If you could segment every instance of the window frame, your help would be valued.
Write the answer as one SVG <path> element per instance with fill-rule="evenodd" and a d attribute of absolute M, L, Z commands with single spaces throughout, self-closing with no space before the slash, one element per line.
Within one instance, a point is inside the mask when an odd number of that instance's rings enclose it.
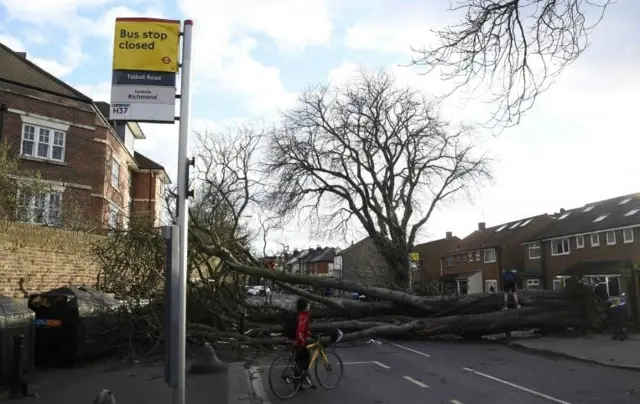
<path fill-rule="evenodd" d="M 599 237 L 599 233 L 593 233 L 590 235 L 591 247 L 598 247 L 600 246 Z M 596 241 L 594 242 L 594 236 Z"/>
<path fill-rule="evenodd" d="M 570 246 L 570 242 L 569 238 L 565 237 L 564 238 L 560 238 L 551 240 L 551 255 L 554 256 L 558 256 L 569 255 L 571 250 Z M 558 242 L 559 240 L 560 244 L 563 248 L 562 247 L 562 252 L 555 252 L 554 249 L 554 243 Z M 565 248 L 565 241 L 566 243 L 566 251 Z"/>
<path fill-rule="evenodd" d="M 17 193 L 16 214 L 19 221 L 35 225 L 54 227 L 62 227 L 62 202 L 63 200 L 62 191 L 50 190 L 36 193 L 29 196 L 27 204 L 23 204 L 23 189 L 18 188 Z M 53 213 L 51 208 L 54 204 L 52 200 L 54 196 L 58 199 L 55 203 L 58 206 L 55 212 L 55 216 L 52 220 Z M 43 206 L 40 208 L 36 205 L 38 197 L 44 197 L 45 202 Z M 34 212 L 38 209 L 42 209 L 42 221 L 36 220 L 39 215 Z M 19 211 L 23 210 L 27 212 L 27 216 L 26 220 L 21 219 Z"/>
<path fill-rule="evenodd" d="M 117 229 L 118 225 L 118 220 L 119 210 L 116 205 L 113 204 L 109 204 L 108 219 L 107 223 L 110 230 L 114 230 Z"/>
<path fill-rule="evenodd" d="M 452 256 L 448 256 L 450 257 L 446 257 L 445 265 L 448 267 L 450 267 L 454 266 L 454 257 Z"/>
<path fill-rule="evenodd" d="M 483 256 L 484 260 L 484 263 L 492 263 L 496 262 L 497 259 L 495 247 L 490 249 L 485 249 L 484 252 Z M 491 253 L 489 252 L 493 252 L 493 259 L 489 260 L 487 258 L 487 253 Z"/>
<path fill-rule="evenodd" d="M 579 235 L 577 236 L 576 237 L 576 249 L 581 249 L 585 247 L 585 242 L 584 235 Z M 581 242 L 578 241 L 582 240 L 581 241 Z"/>
<path fill-rule="evenodd" d="M 622 230 L 623 236 L 623 243 L 633 243 L 634 241 L 634 229 L 631 227 L 627 227 Z M 631 236 L 628 240 L 626 231 L 629 231 L 631 235 Z"/>
<path fill-rule="evenodd" d="M 610 230 L 605 233 L 606 241 L 607 246 L 616 245 L 617 241 L 616 238 L 616 234 L 615 230 Z M 609 240 L 609 235 L 612 235 L 613 237 L 612 241 Z"/>
<path fill-rule="evenodd" d="M 43 161 L 61 162 L 61 163 L 65 162 L 67 132 L 55 128 L 28 123 L 23 123 L 21 129 L 20 156 Z M 45 157 L 39 155 L 39 146 L 46 142 L 41 142 L 40 137 L 42 131 L 47 131 L 48 139 L 46 143 L 47 147 L 47 156 Z M 26 127 L 30 127 L 34 129 L 33 135 L 33 139 L 25 139 Z M 25 142 L 32 142 L 32 149 L 31 154 L 25 154 Z M 60 158 L 54 158 L 54 148 L 61 148 Z M 60 135 L 62 138 L 62 145 L 56 145 L 56 135 Z"/>
<path fill-rule="evenodd" d="M 116 159 L 112 158 L 111 160 L 110 177 L 110 183 L 113 188 L 118 189 L 119 189 L 120 183 L 120 168 L 121 168 L 120 164 Z M 114 168 L 117 167 L 117 170 L 114 174 Z"/>
<path fill-rule="evenodd" d="M 528 256 L 530 260 L 539 259 L 541 258 L 541 243 L 539 242 L 535 242 L 537 243 L 533 243 L 529 244 L 528 249 Z M 539 251 L 537 256 L 532 256 L 531 252 L 533 251 L 531 250 L 535 250 Z"/>

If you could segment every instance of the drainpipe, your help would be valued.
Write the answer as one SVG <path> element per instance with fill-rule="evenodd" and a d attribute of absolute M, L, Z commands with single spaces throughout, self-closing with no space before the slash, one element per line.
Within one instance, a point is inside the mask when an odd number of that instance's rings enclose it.
<path fill-rule="evenodd" d="M 152 211 L 151 207 L 151 203 L 152 183 L 153 173 L 150 169 L 149 174 L 149 181 L 148 200 L 148 212 L 149 216 L 148 219 L 152 218 L 151 217 L 151 211 Z"/>
<path fill-rule="evenodd" d="M 3 131 L 4 115 L 8 108 L 6 104 L 2 103 L 1 105 L 0 103 L 0 141 L 2 141 L 3 137 Z"/>

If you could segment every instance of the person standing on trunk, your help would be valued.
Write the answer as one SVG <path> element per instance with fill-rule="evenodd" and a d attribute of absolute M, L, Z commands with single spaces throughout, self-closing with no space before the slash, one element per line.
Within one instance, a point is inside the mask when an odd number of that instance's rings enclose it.
<path fill-rule="evenodd" d="M 522 306 L 519 303 L 517 293 L 517 273 L 513 270 L 505 270 L 503 274 L 504 298 L 504 305 L 503 310 L 508 310 L 508 295 L 510 292 L 513 296 L 514 300 L 518 309 Z"/>

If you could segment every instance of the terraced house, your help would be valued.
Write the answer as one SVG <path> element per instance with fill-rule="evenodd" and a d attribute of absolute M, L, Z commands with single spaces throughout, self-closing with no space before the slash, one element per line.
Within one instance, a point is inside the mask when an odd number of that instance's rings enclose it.
<path fill-rule="evenodd" d="M 466 294 L 488 292 L 502 290 L 502 275 L 505 270 L 517 270 L 520 276 L 521 288 L 533 289 L 540 287 L 541 274 L 533 268 L 527 266 L 523 256 L 525 248 L 522 243 L 530 238 L 552 221 L 550 216 L 544 214 L 498 225 L 487 228 L 485 222 L 480 222 L 476 231 L 459 241 L 457 248 L 451 252 L 442 255 L 442 275 L 441 280 L 443 294 Z"/>
<path fill-rule="evenodd" d="M 12 155 L 19 159 L 21 167 L 31 172 L 39 172 L 46 188 L 36 195 L 18 194 L 19 219 L 36 224 L 54 226 L 115 228 L 125 226 L 129 218 L 137 214 L 159 224 L 161 217 L 161 198 L 164 185 L 170 182 L 163 167 L 135 151 L 135 142 L 144 139 L 145 135 L 139 125 L 133 122 L 116 124 L 107 120 L 109 104 L 95 103 L 88 97 L 29 61 L 26 54 L 13 51 L 0 43 L 0 139 L 9 143 Z M 18 181 L 29 181 L 29 178 L 17 178 Z"/>
<path fill-rule="evenodd" d="M 626 292 L 633 292 L 634 278 L 637 285 L 637 266 L 640 261 L 640 194 L 632 194 L 586 204 L 580 207 L 568 210 L 562 209 L 554 215 L 551 223 L 524 243 L 526 247 L 525 258 L 528 267 L 537 268 L 541 273 L 546 287 L 556 289 L 563 287 L 568 277 L 576 275 L 584 278 L 588 283 L 595 284 L 604 283 L 609 294 L 614 296 Z"/>

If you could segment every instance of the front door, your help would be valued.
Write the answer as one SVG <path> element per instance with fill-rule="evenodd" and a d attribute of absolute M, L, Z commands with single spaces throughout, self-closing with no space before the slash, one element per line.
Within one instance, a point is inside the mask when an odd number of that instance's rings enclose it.
<path fill-rule="evenodd" d="M 460 295 L 467 295 L 468 293 L 468 281 L 466 280 L 462 281 L 458 281 L 458 290 Z"/>

